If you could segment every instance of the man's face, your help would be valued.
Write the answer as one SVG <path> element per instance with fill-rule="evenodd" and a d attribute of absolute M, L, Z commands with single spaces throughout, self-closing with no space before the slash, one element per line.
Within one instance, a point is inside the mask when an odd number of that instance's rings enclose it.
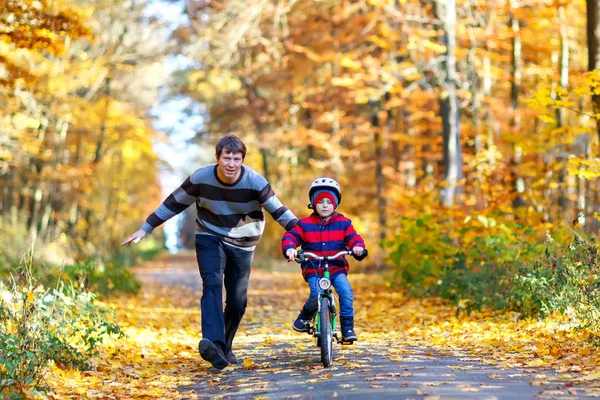
<path fill-rule="evenodd" d="M 218 171 L 219 177 L 223 180 L 228 183 L 233 183 L 239 176 L 241 172 L 241 168 L 243 161 L 243 157 L 241 153 L 233 153 L 223 150 L 219 158 L 217 155 Z"/>

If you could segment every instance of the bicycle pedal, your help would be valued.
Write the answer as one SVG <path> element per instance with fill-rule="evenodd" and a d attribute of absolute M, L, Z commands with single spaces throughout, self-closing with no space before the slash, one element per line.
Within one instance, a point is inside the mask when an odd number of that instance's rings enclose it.
<path fill-rule="evenodd" d="M 340 343 L 342 345 L 353 345 L 354 343 L 353 339 L 352 341 L 347 341 L 341 340 Z"/>

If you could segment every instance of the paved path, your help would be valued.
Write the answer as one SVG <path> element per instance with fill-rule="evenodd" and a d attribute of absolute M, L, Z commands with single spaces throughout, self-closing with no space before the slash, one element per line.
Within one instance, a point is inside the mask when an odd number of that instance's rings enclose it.
<path fill-rule="evenodd" d="M 403 348 L 384 338 L 373 342 L 358 341 L 354 346 L 334 346 L 334 364 L 329 368 L 322 368 L 319 357 L 319 351 L 309 335 L 291 334 L 266 336 L 260 335 L 253 341 L 253 327 L 247 322 L 247 338 L 242 349 L 236 350 L 240 363 L 220 371 L 210 367 L 210 377 L 194 384 L 178 388 L 184 397 L 214 399 L 313 399 L 330 398 L 353 399 L 568 399 L 587 398 L 583 388 L 555 381 L 555 371 L 539 369 L 501 369 L 461 353 L 460 349 L 451 353 L 422 348 Z M 194 290 L 201 290 L 195 259 L 189 256 L 169 258 L 165 266 L 137 268 L 135 272 L 143 284 L 174 286 L 183 285 Z M 269 287 L 265 280 L 276 279 L 274 274 L 264 273 L 250 284 Z M 267 304 L 262 297 L 259 301 L 250 302 L 250 307 L 278 307 L 273 304 Z"/>
<path fill-rule="evenodd" d="M 470 361 L 468 357 L 432 355 L 421 349 L 407 349 L 411 353 L 399 361 L 390 361 L 386 356 L 388 348 L 374 347 L 364 343 L 358 346 L 360 352 L 347 356 L 342 351 L 337 353 L 332 367 L 325 369 L 320 366 L 317 347 L 310 351 L 298 351 L 292 346 L 279 346 L 266 357 L 262 349 L 244 352 L 254 361 L 250 369 L 243 366 L 228 367 L 223 371 L 214 370 L 213 379 L 181 388 L 182 393 L 191 391 L 205 398 L 247 399 L 264 397 L 270 399 L 315 399 L 335 397 L 345 399 L 540 399 L 578 398 L 575 391 L 570 392 L 544 381 L 553 373 L 545 371 L 501 370 L 479 362 Z"/>

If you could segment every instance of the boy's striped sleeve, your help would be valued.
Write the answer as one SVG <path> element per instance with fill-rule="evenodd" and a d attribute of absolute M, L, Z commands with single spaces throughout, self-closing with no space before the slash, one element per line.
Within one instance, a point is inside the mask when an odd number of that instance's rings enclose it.
<path fill-rule="evenodd" d="M 355 230 L 350 220 L 349 219 L 349 224 L 346 230 L 345 235 L 345 241 L 347 245 L 348 248 L 351 249 L 357 246 L 363 247 L 364 248 L 366 247 L 363 239 Z"/>
<path fill-rule="evenodd" d="M 284 256 L 287 250 L 291 248 L 296 249 L 302 242 L 303 233 L 303 229 L 301 223 L 297 223 L 292 229 L 284 233 L 282 240 L 282 252 Z"/>

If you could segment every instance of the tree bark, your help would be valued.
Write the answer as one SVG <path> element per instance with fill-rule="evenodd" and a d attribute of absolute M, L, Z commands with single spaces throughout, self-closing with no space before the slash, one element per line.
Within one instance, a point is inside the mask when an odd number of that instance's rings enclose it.
<path fill-rule="evenodd" d="M 481 100 L 482 96 L 479 76 L 475 64 L 475 58 L 477 46 L 474 44 L 470 49 L 467 61 L 467 66 L 469 73 L 469 78 L 471 90 L 472 106 L 472 115 L 474 135 L 474 151 L 476 159 L 480 159 L 479 155 L 483 152 L 482 123 Z M 476 184 L 474 188 L 473 195 L 476 199 L 477 209 L 485 209 L 485 199 L 483 191 L 484 184 L 483 173 L 483 165 L 477 163 L 475 166 L 475 176 Z"/>
<path fill-rule="evenodd" d="M 458 103 L 456 91 L 457 82 L 456 71 L 456 58 L 455 54 L 456 42 L 456 0 L 446 0 L 448 1 L 438 3 L 439 9 L 443 9 L 444 39 L 446 47 L 445 70 L 445 80 L 443 84 L 443 91 L 440 100 L 440 110 L 442 119 L 444 154 L 445 179 L 445 187 L 442 192 L 441 201 L 442 205 L 446 207 L 453 206 L 459 181 L 462 177 L 462 157 L 460 145 L 459 126 L 459 116 Z"/>
<path fill-rule="evenodd" d="M 383 173 L 383 146 L 382 129 L 377 110 L 376 108 L 373 112 L 371 120 L 374 131 L 375 153 L 375 158 L 376 166 L 375 170 L 376 190 L 376 195 L 378 210 L 378 215 L 380 234 L 380 241 L 384 241 L 386 237 L 387 223 L 386 201 L 384 197 L 384 191 L 385 179 Z"/>
<path fill-rule="evenodd" d="M 514 134 L 520 132 L 521 126 L 521 122 L 518 108 L 519 92 L 521 84 L 522 72 L 522 44 L 520 34 L 520 22 L 512 12 L 510 20 L 511 29 L 513 33 L 513 40 L 511 74 L 512 78 L 510 100 L 510 107 L 512 111 L 511 128 Z M 513 153 L 511 163 L 511 182 L 513 195 L 512 204 L 513 208 L 517 208 L 525 206 L 525 201 L 522 196 L 525 191 L 525 183 L 520 173 L 520 167 L 522 160 L 522 148 L 517 142 L 513 146 Z M 510 2 L 513 10 L 518 6 L 516 2 Z"/>
<path fill-rule="evenodd" d="M 587 0 L 586 4 L 587 16 L 587 33 L 588 55 L 588 70 L 591 71 L 596 69 L 600 69 L 600 0 Z M 600 112 L 600 95 L 596 94 L 592 96 L 592 102 L 595 115 Z M 596 133 L 600 139 L 600 119 L 596 118 Z"/>
<path fill-rule="evenodd" d="M 559 67 L 560 80 L 559 83 L 561 89 L 567 89 L 569 76 L 569 55 L 568 34 L 568 22 L 566 18 L 564 5 L 558 8 L 560 28 L 560 44 Z M 559 196 L 558 203 L 562 215 L 569 215 L 570 201 L 568 195 L 569 189 L 567 183 L 567 165 L 566 148 L 560 146 L 558 159 L 557 160 L 561 165 L 561 169 L 558 177 L 559 185 Z M 559 107 L 556 112 L 557 127 L 563 127 L 565 124 L 565 110 Z"/>

